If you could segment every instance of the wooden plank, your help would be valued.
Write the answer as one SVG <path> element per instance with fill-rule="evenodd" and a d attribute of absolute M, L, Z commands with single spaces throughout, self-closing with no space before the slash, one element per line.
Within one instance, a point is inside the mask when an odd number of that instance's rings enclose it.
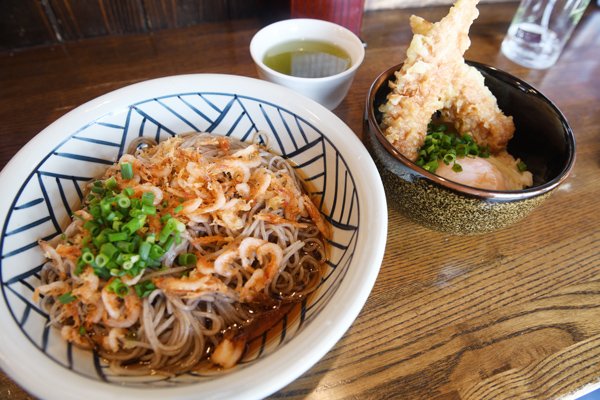
<path fill-rule="evenodd" d="M 78 40 L 97 36 L 141 33 L 163 29 L 191 26 L 206 22 L 216 22 L 240 19 L 259 18 L 267 22 L 289 17 L 289 2 L 274 0 L 97 0 L 79 1 L 75 0 L 5 0 L 0 3 L 0 15 L 5 16 L 0 25 L 0 50 L 66 41 Z"/>
<path fill-rule="evenodd" d="M 134 33 L 142 33 L 148 31 L 142 0 L 97 0 L 93 1 L 61 0 L 49 0 L 52 10 L 56 16 L 61 35 L 66 41 L 98 36 Z"/>
<path fill-rule="evenodd" d="M 143 0 L 144 9 L 146 13 L 147 22 L 151 30 L 155 30 L 169 28 L 175 28 L 177 25 L 177 0 Z"/>
<path fill-rule="evenodd" d="M 56 16 L 61 35 L 65 41 L 83 39 L 81 38 L 106 35 L 108 31 L 100 10 L 100 3 L 97 1 L 86 1 L 86 2 L 66 0 L 49 0 L 52 9 Z"/>
<path fill-rule="evenodd" d="M 57 42 L 57 36 L 45 11 L 43 2 L 36 0 L 2 0 L 0 3 L 0 51 L 5 50 L 10 50 L 21 47 L 53 43 Z"/>
<path fill-rule="evenodd" d="M 187 0 L 142 0 L 148 23 L 151 30 L 192 26 L 204 22 L 217 22 L 231 20 L 251 18 L 260 18 L 266 21 L 272 21 L 289 17 L 289 2 L 274 0 L 213 0 L 209 1 Z"/>
<path fill-rule="evenodd" d="M 148 31 L 142 0 L 99 0 L 100 7 L 102 15 L 110 35 L 130 33 L 140 33 Z"/>
<path fill-rule="evenodd" d="M 74 40 L 103 35 L 116 35 L 130 33 L 139 33 L 146 32 L 147 28 L 142 0 L 97 0 L 93 1 L 49 0 L 61 28 L 61 33 L 66 40 Z"/>

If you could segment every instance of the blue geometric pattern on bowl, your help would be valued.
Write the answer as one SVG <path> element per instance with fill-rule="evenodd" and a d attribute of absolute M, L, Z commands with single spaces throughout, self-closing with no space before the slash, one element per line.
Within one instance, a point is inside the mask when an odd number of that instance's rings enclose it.
<path fill-rule="evenodd" d="M 172 377 L 151 376 L 137 377 L 114 376 L 96 354 L 81 350 L 63 341 L 58 330 L 48 326 L 48 316 L 32 299 L 33 289 L 39 285 L 41 268 L 46 260 L 37 245 L 38 238 L 48 240 L 60 234 L 81 202 L 86 182 L 100 175 L 125 152 L 132 139 L 142 136 L 162 140 L 173 135 L 193 131 L 202 131 L 235 137 L 246 141 L 253 140 L 259 131 L 271 150 L 289 159 L 300 170 L 322 213 L 332 224 L 333 232 L 327 269 L 317 293 L 281 318 L 273 327 L 252 341 L 242 361 L 236 368 L 241 368 L 259 358 L 266 357 L 293 338 L 325 306 L 344 277 L 353 258 L 358 233 L 359 207 L 354 180 L 344 160 L 329 139 L 307 120 L 275 104 L 250 97 L 228 93 L 194 92 L 149 99 L 104 116 L 72 133 L 36 166 L 15 197 L 2 230 L 0 242 L 0 274 L 2 294 L 15 322 L 32 343 L 47 356 L 60 365 L 86 377 L 119 384 L 155 386 L 189 383 L 204 379 L 215 379 L 213 374 L 190 373 Z"/>

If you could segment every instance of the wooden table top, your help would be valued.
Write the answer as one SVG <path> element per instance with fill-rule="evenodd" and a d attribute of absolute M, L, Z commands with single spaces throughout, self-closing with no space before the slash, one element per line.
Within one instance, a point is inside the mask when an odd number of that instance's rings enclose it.
<path fill-rule="evenodd" d="M 435 232 L 411 223 L 389 204 L 389 229 L 386 251 L 378 279 L 360 315 L 336 346 L 319 362 L 298 379 L 275 394 L 271 398 L 360 399 L 406 398 L 411 399 L 544 399 L 583 394 L 600 385 L 600 143 L 600 8 L 591 5 L 557 64 L 547 71 L 529 70 L 513 64 L 499 53 L 500 44 L 516 8 L 516 2 L 480 6 L 480 16 L 471 29 L 472 44 L 466 58 L 499 67 L 525 80 L 549 97 L 567 116 L 577 139 L 577 161 L 571 176 L 550 199 L 517 225 L 485 236 L 461 237 Z M 0 54 L 0 168 L 4 166 L 24 144 L 51 122 L 87 100 L 132 83 L 166 75 L 209 72 L 257 77 L 248 49 L 252 34 L 260 28 L 259 20 L 245 20 L 223 24 L 212 24 L 145 35 L 100 38 L 62 45 Z M 365 98 L 370 84 L 381 71 L 402 61 L 411 36 L 407 18 L 412 12 L 434 21 L 446 14 L 447 6 L 423 9 L 369 12 L 364 17 L 362 37 L 368 44 L 365 62 L 360 68 L 347 98 L 334 112 L 362 137 Z M 0 399 L 30 399 L 29 395 L 0 372 Z"/>

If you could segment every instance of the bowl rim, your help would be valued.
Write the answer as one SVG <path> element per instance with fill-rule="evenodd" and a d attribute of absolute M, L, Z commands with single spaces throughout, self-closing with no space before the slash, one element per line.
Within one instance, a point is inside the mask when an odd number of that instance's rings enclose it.
<path fill-rule="evenodd" d="M 513 201 L 522 200 L 539 196 L 551 191 L 562 183 L 569 175 L 574 165 L 576 156 L 576 146 L 574 134 L 565 116 L 553 102 L 532 86 L 523 80 L 495 67 L 475 61 L 465 60 L 467 64 L 491 74 L 495 77 L 508 84 L 517 85 L 530 94 L 541 98 L 556 114 L 560 121 L 567 139 L 567 145 L 568 159 L 560 173 L 553 179 L 541 185 L 519 190 L 505 191 L 481 189 L 455 182 L 432 173 L 417 165 L 405 156 L 388 141 L 377 122 L 374 105 L 375 95 L 382 85 L 387 83 L 394 73 L 402 67 L 403 63 L 392 66 L 378 75 L 369 88 L 366 103 L 366 115 L 368 126 L 385 150 L 405 167 L 412 170 L 436 184 L 456 192 L 480 199 L 502 201 Z"/>
<path fill-rule="evenodd" d="M 291 18 L 272 23 L 262 28 L 254 34 L 250 42 L 249 48 L 250 54 L 256 66 L 281 79 L 289 80 L 291 82 L 302 84 L 320 84 L 324 82 L 340 79 L 354 74 L 358 68 L 362 65 L 365 57 L 365 50 L 364 45 L 358 36 L 348 29 L 338 24 L 324 20 L 309 18 Z M 267 66 L 263 61 L 261 55 L 257 54 L 257 43 L 261 36 L 265 35 L 268 30 L 273 29 L 278 26 L 284 26 L 290 24 L 298 24 L 321 25 L 338 31 L 345 35 L 360 48 L 360 53 L 358 58 L 348 69 L 333 75 L 323 77 L 311 78 L 293 76 L 279 72 Z M 277 39 L 274 44 L 269 47 L 286 42 Z M 322 40 L 331 43 L 335 42 L 328 38 Z M 300 32 L 299 40 L 305 39 Z"/>
<path fill-rule="evenodd" d="M 170 387 L 156 387 L 144 388 L 111 384 L 88 378 L 56 365 L 54 361 L 42 355 L 19 330 L 10 312 L 0 313 L 0 321 L 5 323 L 0 339 L 0 367 L 14 380 L 32 394 L 50 399 L 80 399 L 82 394 L 91 399 L 102 399 L 111 394 L 117 398 L 161 399 L 167 396 L 173 399 L 193 399 L 203 392 L 203 386 L 210 390 L 204 393 L 208 398 L 249 399 L 265 397 L 295 380 L 328 353 L 350 327 L 363 307 L 375 283 L 383 258 L 387 233 L 387 206 L 382 182 L 373 161 L 357 136 L 340 118 L 319 104 L 279 85 L 249 77 L 223 74 L 191 74 L 162 77 L 135 83 L 107 93 L 78 106 L 47 126 L 18 151 L 0 173 L 0 182 L 7 183 L 13 169 L 21 170 L 9 179 L 18 179 L 31 173 L 47 149 L 55 147 L 63 139 L 70 137 L 82 126 L 126 107 L 135 102 L 178 91 L 209 90 L 225 80 L 232 93 L 256 97 L 302 114 L 310 123 L 317 124 L 329 140 L 342 140 L 343 154 L 354 165 L 353 174 L 364 186 L 362 200 L 367 198 L 379 209 L 375 212 L 372 207 L 364 207 L 365 212 L 361 212 L 359 221 L 361 232 L 357 233 L 357 242 L 363 242 L 362 251 L 355 253 L 352 262 L 353 266 L 367 265 L 367 269 L 355 268 L 357 273 L 347 275 L 329 301 L 328 313 L 318 312 L 309 328 L 297 333 L 294 339 L 285 345 L 285 351 L 275 352 L 255 361 L 252 367 L 236 370 L 215 381 L 193 383 Z M 0 201 L 0 209 L 8 211 L 8 205 L 16 198 L 18 189 L 9 186 Z M 256 379 L 256 370 L 262 370 L 268 379 Z M 73 386 L 66 393 L 60 382 L 67 381 Z M 8 309 L 4 297 L 0 297 L 0 310 Z M 0 225 L 5 225 L 7 213 L 1 213 Z M 29 362 L 15 363 L 20 358 L 30 358 Z M 55 381 L 60 384 L 46 385 L 46 381 Z M 47 140 L 54 141 L 52 145 L 42 145 Z M 337 306 L 341 300 L 345 306 L 342 310 Z M 219 390 L 215 389 L 216 381 L 220 381 Z M 307 351 L 306 342 L 312 343 Z M 234 376 L 237 384 L 231 385 Z M 242 385 L 245 391 L 237 391 Z"/>

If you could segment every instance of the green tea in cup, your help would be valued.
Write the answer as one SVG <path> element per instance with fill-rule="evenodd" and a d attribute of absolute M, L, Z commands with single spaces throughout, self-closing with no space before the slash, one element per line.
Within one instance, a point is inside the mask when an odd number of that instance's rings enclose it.
<path fill-rule="evenodd" d="M 276 45 L 267 51 L 264 57 L 263 61 L 266 66 L 278 72 L 291 76 L 309 78 L 320 78 L 335 75 L 348 69 L 351 65 L 351 57 L 345 50 L 334 44 L 323 41 L 309 40 L 293 40 Z"/>
<path fill-rule="evenodd" d="M 331 110 L 337 107 L 348 93 L 356 72 L 364 59 L 365 51 L 363 43 L 354 33 L 342 26 L 326 21 L 316 19 L 294 18 L 273 23 L 259 30 L 253 37 L 250 44 L 250 52 L 260 78 L 292 89 L 316 101 Z"/>

